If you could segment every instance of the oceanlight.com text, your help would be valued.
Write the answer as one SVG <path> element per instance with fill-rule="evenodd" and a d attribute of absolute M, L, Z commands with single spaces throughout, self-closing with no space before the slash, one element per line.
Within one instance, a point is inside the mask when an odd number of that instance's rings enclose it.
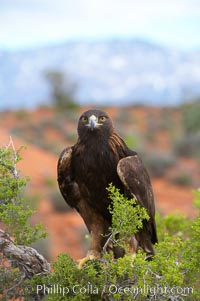
<path fill-rule="evenodd" d="M 76 295 L 96 295 L 101 294 L 99 295 L 105 294 L 114 295 L 114 294 L 138 296 L 138 295 L 149 296 L 180 296 L 185 297 L 193 294 L 193 287 L 186 287 L 176 286 L 172 287 L 162 286 L 158 286 L 152 287 L 148 285 L 145 285 L 141 287 L 127 286 L 117 286 L 113 284 L 109 285 L 110 286 L 106 285 L 101 289 L 95 285 L 94 285 L 89 282 L 84 286 L 75 283 L 72 287 L 63 286 L 59 284 L 51 285 L 37 285 L 37 294 L 41 294 L 60 295 L 64 296 L 69 294 Z"/>

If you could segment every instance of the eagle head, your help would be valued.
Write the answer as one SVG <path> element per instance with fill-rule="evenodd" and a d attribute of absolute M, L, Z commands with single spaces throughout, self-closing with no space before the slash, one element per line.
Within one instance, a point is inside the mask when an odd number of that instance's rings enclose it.
<path fill-rule="evenodd" d="M 85 112 L 80 116 L 78 124 L 78 134 L 80 139 L 86 139 L 90 137 L 92 137 L 103 136 L 104 138 L 109 137 L 112 133 L 113 127 L 112 122 L 108 114 L 100 110 L 96 109 L 92 109 Z"/>

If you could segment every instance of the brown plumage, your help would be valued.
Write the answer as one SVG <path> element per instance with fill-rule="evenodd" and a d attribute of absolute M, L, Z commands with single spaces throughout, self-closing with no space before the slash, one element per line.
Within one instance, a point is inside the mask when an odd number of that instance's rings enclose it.
<path fill-rule="evenodd" d="M 100 255 L 107 238 L 105 236 L 109 231 L 111 224 L 111 215 L 108 209 L 110 202 L 106 188 L 111 182 L 125 195 L 130 198 L 134 195 L 137 199 L 138 203 L 145 207 L 151 219 L 143 222 L 143 228 L 136 235 L 131 238 L 131 246 L 134 253 L 140 245 L 150 256 L 154 254 L 153 246 L 157 241 L 156 227 L 154 218 L 155 212 L 153 192 L 149 176 L 141 160 L 138 156 L 136 152 L 129 149 L 121 138 L 116 132 L 108 115 L 104 111 L 94 109 L 84 112 L 81 116 L 78 123 L 78 140 L 76 144 L 63 150 L 58 162 L 58 182 L 60 190 L 66 202 L 77 210 L 82 217 L 91 235 L 91 245 L 88 258 L 93 258 Z M 123 251 L 119 248 L 114 248 L 114 254 L 116 258 L 123 255 Z"/>

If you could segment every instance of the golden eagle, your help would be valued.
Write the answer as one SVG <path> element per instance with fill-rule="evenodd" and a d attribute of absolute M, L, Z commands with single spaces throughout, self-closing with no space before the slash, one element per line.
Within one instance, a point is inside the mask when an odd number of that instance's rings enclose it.
<path fill-rule="evenodd" d="M 143 228 L 131 238 L 130 245 L 133 252 L 135 253 L 140 245 L 149 256 L 154 255 L 154 250 L 152 244 L 157 243 L 157 238 L 155 220 L 155 210 L 153 192 L 149 176 L 141 160 L 135 151 L 130 150 L 120 136 L 117 134 L 110 118 L 105 112 L 95 109 L 84 112 L 81 116 L 78 123 L 78 142 L 72 146 L 65 148 L 61 154 L 58 163 L 58 182 L 61 193 L 68 205 L 76 209 L 83 219 L 91 236 L 91 246 L 89 251 L 87 257 L 80 262 L 80 267 L 88 260 L 99 257 L 106 242 L 112 217 L 108 209 L 111 202 L 106 189 L 110 182 L 121 191 L 126 196 L 131 198 L 134 195 L 140 205 L 147 209 L 150 219 L 143 221 Z M 123 249 L 114 246 L 113 250 L 115 258 L 123 256 Z"/>

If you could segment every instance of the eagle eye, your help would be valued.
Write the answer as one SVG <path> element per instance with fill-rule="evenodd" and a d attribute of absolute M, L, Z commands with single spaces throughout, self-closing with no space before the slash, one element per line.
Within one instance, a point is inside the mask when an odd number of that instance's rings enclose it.
<path fill-rule="evenodd" d="M 88 122 L 88 117 L 84 116 L 82 116 L 81 119 L 83 122 Z"/>
<path fill-rule="evenodd" d="M 101 122 L 105 122 L 106 121 L 106 117 L 105 116 L 101 116 L 100 118 L 99 116 L 99 121 Z"/>

